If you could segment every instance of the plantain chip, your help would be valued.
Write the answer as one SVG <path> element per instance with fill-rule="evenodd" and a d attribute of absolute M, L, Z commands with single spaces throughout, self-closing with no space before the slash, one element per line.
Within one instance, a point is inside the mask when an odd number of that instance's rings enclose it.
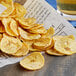
<path fill-rule="evenodd" d="M 51 44 L 45 49 L 47 50 L 53 48 L 55 43 L 53 39 L 51 39 Z"/>
<path fill-rule="evenodd" d="M 29 29 L 31 30 L 36 30 L 43 27 L 43 24 L 38 24 L 34 23 L 36 24 L 32 24 L 32 28 Z"/>
<path fill-rule="evenodd" d="M 53 48 L 52 48 L 48 50 L 46 50 L 46 52 L 47 54 L 57 56 L 61 56 L 65 55 L 57 51 Z"/>
<path fill-rule="evenodd" d="M 13 32 L 14 34 L 18 36 L 19 35 L 18 30 L 18 26 L 17 22 L 13 19 L 11 19 L 10 28 Z"/>
<path fill-rule="evenodd" d="M 49 48 L 49 45 L 51 49 L 52 39 L 50 38 L 39 38 L 41 39 L 37 39 L 33 44 L 33 48 L 43 50 L 47 50 L 45 49 Z"/>
<path fill-rule="evenodd" d="M 33 53 L 32 53 L 24 58 L 24 59 L 20 61 L 20 65 L 24 68 L 30 70 L 34 70 L 41 69 L 44 65 L 44 60 L 45 62 L 44 58 L 40 52 L 35 52 Z"/>
<path fill-rule="evenodd" d="M 3 34 L 0 34 L 0 51 L 1 49 L 1 41 L 3 37 Z"/>
<path fill-rule="evenodd" d="M 0 42 L 3 37 L 3 34 L 0 34 Z"/>
<path fill-rule="evenodd" d="M 0 22 L 0 33 L 4 33 L 5 31 L 5 29 L 1 21 Z"/>
<path fill-rule="evenodd" d="M 23 43 L 22 47 L 14 54 L 12 55 L 19 57 L 20 56 L 24 56 L 28 54 L 29 53 L 29 49 L 27 44 Z"/>
<path fill-rule="evenodd" d="M 64 37 L 65 38 L 69 38 L 73 40 L 75 40 L 75 37 L 73 35 L 70 35 L 66 36 L 54 36 L 53 39 L 55 41 L 59 40 Z"/>
<path fill-rule="evenodd" d="M 39 34 L 32 34 L 25 31 L 19 27 L 18 28 L 19 32 L 21 37 L 26 40 L 29 40 L 38 39 L 42 36 Z"/>
<path fill-rule="evenodd" d="M 40 34 L 44 34 L 48 31 L 43 27 L 40 27 L 36 29 L 29 29 L 30 34 L 31 33 Z M 33 27 L 32 26 L 32 28 L 33 28 Z"/>
<path fill-rule="evenodd" d="M 14 3 L 14 4 L 16 11 L 16 15 L 15 13 L 16 17 L 24 17 L 24 16 L 27 12 L 25 8 L 23 7 L 25 6 L 23 6 L 18 3 Z"/>
<path fill-rule="evenodd" d="M 30 24 L 26 21 L 25 22 L 25 18 L 21 17 L 23 18 L 15 18 L 17 22 L 18 20 L 19 25 L 24 29 L 29 29 L 34 26 Z"/>
<path fill-rule="evenodd" d="M 55 49 L 59 52 L 67 55 L 72 55 L 70 54 L 76 53 L 76 49 L 75 44 L 76 46 L 76 41 L 72 39 L 63 37 L 63 38 L 60 39 L 55 42 L 54 49 Z"/>
<path fill-rule="evenodd" d="M 55 31 L 53 27 L 50 27 L 47 31 L 47 33 L 43 34 L 42 33 L 42 38 L 48 37 L 52 37 L 54 35 Z"/>
<path fill-rule="evenodd" d="M 22 46 L 22 43 L 19 39 L 5 35 L 4 35 L 1 41 L 1 51 L 8 54 L 13 54 L 17 52 Z"/>
<path fill-rule="evenodd" d="M 5 28 L 6 33 L 11 36 L 16 36 L 14 32 L 10 29 L 10 24 L 12 19 L 10 18 L 4 18 L 3 17 L 2 22 Z"/>
<path fill-rule="evenodd" d="M 8 17 L 14 10 L 14 5 L 12 0 L 1 0 L 0 3 L 6 7 L 8 8 L 4 11 L 4 12 L 0 14 L 0 17 Z"/>
<path fill-rule="evenodd" d="M 67 37 L 71 39 L 75 40 L 75 39 L 74 35 L 67 35 L 69 36 L 65 36 L 63 37 Z"/>
<path fill-rule="evenodd" d="M 45 50 L 36 49 L 32 47 L 34 46 L 30 45 L 29 44 L 29 48 L 30 52 L 40 52 Z"/>
<path fill-rule="evenodd" d="M 32 17 L 32 18 L 23 19 L 27 22 L 28 22 L 28 24 L 32 25 L 36 23 L 36 19 Z"/>

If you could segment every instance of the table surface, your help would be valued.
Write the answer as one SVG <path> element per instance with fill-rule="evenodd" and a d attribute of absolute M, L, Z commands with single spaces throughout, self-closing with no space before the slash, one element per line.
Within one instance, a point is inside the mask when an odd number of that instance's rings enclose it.
<path fill-rule="evenodd" d="M 35 71 L 29 71 L 22 68 L 19 64 L 19 63 L 14 64 L 10 65 L 0 68 L 0 76 L 76 76 L 76 66 L 75 68 L 76 64 L 76 58 L 75 54 L 70 56 L 59 57 L 47 55 L 48 54 L 43 54 L 45 58 L 45 62 L 46 60 L 45 65 L 42 69 Z M 24 0 L 22 0 L 21 3 L 24 3 Z"/>
<path fill-rule="evenodd" d="M 46 63 L 45 61 L 45 65 L 42 69 L 35 71 L 29 71 L 22 68 L 19 64 L 20 63 L 18 63 L 11 65 L 6 66 L 2 68 L 0 68 L 0 76 L 76 76 L 76 55 L 66 56 L 60 57 L 52 56 L 45 54 L 44 55 L 45 59 Z"/>

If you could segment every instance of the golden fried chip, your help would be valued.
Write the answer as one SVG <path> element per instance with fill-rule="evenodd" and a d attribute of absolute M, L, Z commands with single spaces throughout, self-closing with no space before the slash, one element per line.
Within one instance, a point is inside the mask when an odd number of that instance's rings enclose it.
<path fill-rule="evenodd" d="M 53 47 L 54 47 L 55 42 L 53 41 L 55 40 L 51 39 L 51 44 L 45 49 L 47 50 L 52 48 Z"/>
<path fill-rule="evenodd" d="M 14 11 L 9 15 L 9 17 L 16 18 L 16 9 L 12 10 Z"/>
<path fill-rule="evenodd" d="M 41 38 L 37 40 L 33 43 L 33 48 L 42 50 L 46 50 L 50 45 L 50 49 L 51 47 L 52 39 L 50 38 Z"/>
<path fill-rule="evenodd" d="M 12 0 L 1 0 L 1 2 L 0 3 L 7 7 L 7 8 L 4 12 L 0 14 L 0 17 L 7 17 L 14 11 L 14 7 L 13 2 Z"/>
<path fill-rule="evenodd" d="M 34 52 L 38 51 L 37 52 L 42 51 L 43 50 L 36 49 L 35 50 L 32 46 L 35 41 L 36 40 L 29 40 L 21 39 L 21 41 L 22 41 L 26 44 L 28 45 L 29 49 L 29 51 Z"/>
<path fill-rule="evenodd" d="M 10 7 L 13 3 L 13 1 L 11 0 L 1 0 L 0 3 L 1 4 L 5 6 L 6 7 Z"/>
<path fill-rule="evenodd" d="M 38 39 L 42 36 L 39 34 L 32 34 L 27 32 L 22 29 L 23 28 L 18 27 L 19 32 L 21 37 L 26 40 L 29 40 Z"/>
<path fill-rule="evenodd" d="M 6 7 L 8 7 L 6 8 L 10 7 L 10 5 L 5 3 L 6 2 L 1 1 L 3 2 L 0 2 L 0 4 L 1 4 Z"/>
<path fill-rule="evenodd" d="M 22 42 L 18 39 L 13 37 L 8 36 L 4 36 L 1 41 L 1 51 L 8 54 L 13 54 L 17 52 L 22 46 Z"/>
<path fill-rule="evenodd" d="M 55 43 L 56 41 L 61 39 L 62 38 L 64 37 L 62 36 L 54 36 L 53 39 Z"/>
<path fill-rule="evenodd" d="M 38 24 L 34 23 L 36 24 L 30 24 L 33 26 L 29 29 L 32 30 L 36 30 L 43 27 L 43 24 Z"/>
<path fill-rule="evenodd" d="M 10 7 L 8 8 L 1 14 L 0 13 L 0 17 L 8 17 L 13 11 L 14 10 Z"/>
<path fill-rule="evenodd" d="M 23 17 L 19 18 L 15 18 L 19 23 L 21 27 L 25 29 L 29 29 L 33 27 L 34 26 L 35 26 L 36 19 L 32 18 L 28 18 L 26 19 Z"/>
<path fill-rule="evenodd" d="M 1 49 L 1 40 L 0 42 L 0 51 Z"/>
<path fill-rule="evenodd" d="M 47 33 L 42 35 L 42 39 L 44 37 L 52 37 L 54 35 L 55 31 L 53 27 L 50 27 L 47 31 Z"/>
<path fill-rule="evenodd" d="M 31 44 L 29 47 L 29 50 L 32 52 L 40 52 L 44 50 L 42 50 L 33 48 Z"/>
<path fill-rule="evenodd" d="M 73 35 L 70 35 L 66 36 L 54 36 L 53 39 L 55 41 L 60 40 L 62 38 L 69 38 L 75 40 L 75 37 Z"/>
<path fill-rule="evenodd" d="M 55 48 L 58 52 L 68 55 L 72 55 L 70 54 L 76 53 L 76 49 L 75 44 L 76 46 L 76 41 L 72 39 L 63 37 L 64 38 L 60 38 L 62 39 L 56 41 L 54 46 L 54 50 Z"/>
<path fill-rule="evenodd" d="M 24 59 L 20 61 L 20 65 L 24 68 L 30 70 L 34 70 L 41 69 L 44 65 L 44 60 L 45 62 L 44 58 L 40 52 L 35 52 L 33 53 L 32 53 L 26 57 Z"/>
<path fill-rule="evenodd" d="M 25 18 L 15 18 L 17 22 L 18 21 L 20 26 L 25 29 L 29 29 L 33 26 L 29 24 L 27 24 L 29 23 L 25 21 Z"/>
<path fill-rule="evenodd" d="M 33 48 L 32 44 L 33 46 L 33 42 L 31 45 L 28 43 L 29 49 L 31 52 L 37 52 L 35 51 L 39 52 L 44 50 L 42 50 Z"/>
<path fill-rule="evenodd" d="M 50 49 L 45 52 L 50 55 L 61 56 L 65 55 L 57 51 L 53 48 Z"/>
<path fill-rule="evenodd" d="M 6 33 L 11 36 L 16 36 L 14 32 L 10 29 L 10 24 L 12 19 L 10 18 L 4 18 L 3 17 L 2 22 L 5 28 Z"/>
<path fill-rule="evenodd" d="M 0 33 L 0 51 L 1 49 L 1 41 L 3 37 L 2 33 L 1 35 Z"/>
<path fill-rule="evenodd" d="M 13 1 L 11 0 L 1 0 L 0 3 L 5 2 L 7 4 L 11 5 Z"/>
<path fill-rule="evenodd" d="M 14 54 L 12 55 L 17 56 L 24 56 L 28 54 L 29 50 L 28 46 L 26 45 L 28 44 L 23 43 L 22 47 Z"/>
<path fill-rule="evenodd" d="M 43 26 L 42 27 L 35 29 L 29 29 L 30 34 L 31 33 L 40 34 L 45 34 L 47 31 Z M 33 28 L 33 27 L 32 26 L 32 28 Z"/>
<path fill-rule="evenodd" d="M 64 36 L 69 38 L 74 40 L 75 40 L 75 39 L 74 35 L 67 35 L 69 36 Z"/>
<path fill-rule="evenodd" d="M 31 25 L 36 23 L 36 19 L 32 17 L 33 18 L 28 18 L 24 20 L 27 22 L 29 22 L 27 23 Z"/>
<path fill-rule="evenodd" d="M 1 41 L 3 37 L 3 34 L 0 34 L 0 51 L 1 49 Z"/>
<path fill-rule="evenodd" d="M 3 34 L 0 34 L 0 42 L 3 37 Z"/>
<path fill-rule="evenodd" d="M 19 35 L 18 30 L 18 26 L 17 22 L 13 19 L 11 19 L 10 28 L 17 36 Z"/>
<path fill-rule="evenodd" d="M 23 6 L 18 3 L 14 3 L 14 4 L 16 11 L 16 16 L 19 17 L 24 17 L 24 16 L 27 12 L 25 8 L 23 7 L 25 6 Z"/>
<path fill-rule="evenodd" d="M 21 41 L 22 41 L 27 44 L 30 45 L 31 45 L 36 41 L 34 40 L 26 40 L 22 38 L 21 37 Z"/>
<path fill-rule="evenodd" d="M 1 21 L 0 22 L 0 33 L 4 33 L 5 31 L 4 27 Z"/>
<path fill-rule="evenodd" d="M 50 27 L 47 31 L 47 32 L 49 36 L 50 37 L 54 35 L 55 31 L 53 27 Z"/>
<path fill-rule="evenodd" d="M 26 13 L 27 12 L 25 8 L 23 7 L 25 6 L 23 6 L 18 3 L 14 3 L 14 7 L 15 7 L 14 11 L 10 14 L 10 17 L 19 18 L 24 17 L 24 16 Z"/>

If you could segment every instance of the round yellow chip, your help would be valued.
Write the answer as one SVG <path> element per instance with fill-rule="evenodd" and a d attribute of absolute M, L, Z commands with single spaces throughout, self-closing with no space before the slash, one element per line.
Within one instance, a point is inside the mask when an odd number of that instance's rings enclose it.
<path fill-rule="evenodd" d="M 37 50 L 37 52 L 42 51 L 44 50 L 42 50 L 33 48 L 32 44 L 33 46 L 33 43 L 31 44 L 28 43 L 29 50 L 32 52 L 36 52 Z"/>
<path fill-rule="evenodd" d="M 53 46 L 54 48 L 54 43 L 55 43 L 53 39 L 51 39 L 51 44 L 45 49 L 47 50 L 52 48 Z"/>
<path fill-rule="evenodd" d="M 34 70 L 41 69 L 44 65 L 44 60 L 45 62 L 44 58 L 40 52 L 35 52 L 33 53 L 32 53 L 26 57 L 24 59 L 20 61 L 20 65 L 24 68 L 30 70 Z"/>
<path fill-rule="evenodd" d="M 5 31 L 5 29 L 1 21 L 0 22 L 0 33 L 4 33 Z"/>
<path fill-rule="evenodd" d="M 12 19 L 10 18 L 4 18 L 3 17 L 2 22 L 5 28 L 6 33 L 11 36 L 16 36 L 14 32 L 10 29 L 10 24 Z"/>
<path fill-rule="evenodd" d="M 69 36 L 65 36 L 63 37 L 67 37 L 71 39 L 75 40 L 75 39 L 74 35 L 67 35 Z"/>
<path fill-rule="evenodd" d="M 24 29 L 29 29 L 34 26 L 30 24 L 26 21 L 25 22 L 25 18 L 16 18 L 15 17 L 16 21 L 18 21 L 20 26 Z"/>
<path fill-rule="evenodd" d="M 57 51 L 53 48 L 50 49 L 45 52 L 50 55 L 61 56 L 65 55 Z"/>
<path fill-rule="evenodd" d="M 19 23 L 22 28 L 26 29 L 30 29 L 34 26 L 35 26 L 36 19 L 32 18 L 28 18 L 26 19 L 23 17 L 19 18 L 15 18 Z"/>
<path fill-rule="evenodd" d="M 17 52 L 22 46 L 22 44 L 20 40 L 19 39 L 7 36 L 4 36 L 1 41 L 1 51 L 8 54 L 13 54 Z"/>
<path fill-rule="evenodd" d="M 0 51 L 1 49 L 1 41 L 3 37 L 3 34 L 0 34 Z"/>
<path fill-rule="evenodd" d="M 66 36 L 54 36 L 53 39 L 55 41 L 60 40 L 62 38 L 69 38 L 75 40 L 75 37 L 73 35 L 70 35 Z"/>
<path fill-rule="evenodd" d="M 18 3 L 14 3 L 14 4 L 16 11 L 16 15 L 15 13 L 16 17 L 24 17 L 24 16 L 27 12 L 25 8 L 23 7 L 25 6 L 23 6 Z"/>
<path fill-rule="evenodd" d="M 3 3 L 7 3 L 5 4 L 11 5 L 13 2 L 13 0 L 1 0 L 0 3 L 2 4 Z"/>
<path fill-rule="evenodd" d="M 53 27 L 50 27 L 47 31 L 47 33 L 46 34 L 42 34 L 42 38 L 48 37 L 52 37 L 54 35 L 55 31 Z"/>
<path fill-rule="evenodd" d="M 10 5 L 5 3 L 6 2 L 1 1 L 3 2 L 0 2 L 0 4 L 1 4 L 6 7 L 8 7 L 6 8 L 10 7 Z"/>
<path fill-rule="evenodd" d="M 14 11 L 14 7 L 13 2 L 12 0 L 1 0 L 0 3 L 7 7 L 7 8 L 4 12 L 0 14 L 0 17 L 7 17 Z"/>
<path fill-rule="evenodd" d="M 33 26 L 29 29 L 32 30 L 36 30 L 43 27 L 43 24 L 35 24 L 37 23 L 31 25 Z"/>
<path fill-rule="evenodd" d="M 30 52 L 40 52 L 44 50 L 42 50 L 33 48 L 32 45 L 29 45 L 29 48 Z"/>
<path fill-rule="evenodd" d="M 1 14 L 0 13 L 0 17 L 8 17 L 13 11 L 14 10 L 10 7 L 8 8 Z"/>
<path fill-rule="evenodd" d="M 30 34 L 31 33 L 40 34 L 45 34 L 47 31 L 43 26 L 37 29 L 33 29 L 35 30 L 32 29 L 29 29 Z M 33 28 L 33 27 L 32 26 L 32 28 Z"/>
<path fill-rule="evenodd" d="M 13 19 L 11 19 L 10 28 L 14 33 L 15 34 L 18 36 L 19 35 L 18 30 L 18 26 L 17 22 Z"/>
<path fill-rule="evenodd" d="M 27 40 L 21 39 L 24 43 L 28 45 L 29 49 L 29 51 L 33 52 L 40 51 L 44 51 L 42 50 L 41 50 L 33 48 L 33 46 L 32 46 L 35 41 L 36 40 Z"/>
<path fill-rule="evenodd" d="M 22 47 L 14 54 L 12 55 L 17 56 L 24 56 L 28 54 L 29 50 L 28 46 L 26 45 L 28 44 L 23 43 Z"/>
<path fill-rule="evenodd" d="M 54 42 L 61 39 L 62 38 L 64 37 L 62 36 L 54 36 L 53 38 Z"/>
<path fill-rule="evenodd" d="M 33 27 L 27 30 L 31 33 L 42 34 L 48 33 L 47 32 L 47 31 L 43 26 L 43 24 L 33 24 Z"/>
<path fill-rule="evenodd" d="M 0 41 L 3 37 L 3 34 L 0 34 Z"/>
<path fill-rule="evenodd" d="M 32 34 L 27 32 L 22 29 L 23 28 L 18 27 L 19 32 L 21 37 L 26 40 L 29 40 L 38 39 L 42 36 L 39 34 Z"/>
<path fill-rule="evenodd" d="M 70 54 L 76 53 L 76 49 L 75 44 L 76 46 L 76 41 L 72 39 L 63 37 L 63 38 L 60 39 L 55 42 L 54 49 L 55 49 L 59 52 L 67 55 L 72 55 Z"/>
<path fill-rule="evenodd" d="M 24 16 L 26 13 L 27 12 L 25 8 L 24 9 L 24 5 L 23 7 L 22 5 L 18 3 L 14 3 L 14 7 L 15 7 L 14 11 L 10 14 L 10 17 L 19 18 L 24 17 Z"/>
<path fill-rule="evenodd" d="M 12 10 L 14 11 L 9 15 L 9 17 L 16 18 L 16 9 Z"/>
<path fill-rule="evenodd" d="M 51 48 L 52 39 L 50 38 L 41 38 L 37 40 L 33 43 L 33 48 L 42 50 L 46 50 L 50 45 Z"/>
<path fill-rule="evenodd" d="M 32 17 L 33 18 L 28 18 L 24 20 L 27 22 L 29 22 L 27 23 L 31 25 L 36 23 L 36 19 Z"/>

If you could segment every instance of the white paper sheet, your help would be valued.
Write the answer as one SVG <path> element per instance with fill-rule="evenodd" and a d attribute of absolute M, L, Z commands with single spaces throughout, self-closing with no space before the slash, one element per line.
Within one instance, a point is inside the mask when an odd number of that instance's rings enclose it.
<path fill-rule="evenodd" d="M 50 26 L 54 27 L 55 31 L 55 35 L 69 35 L 73 34 L 75 37 L 76 39 L 76 29 L 67 21 L 61 16 L 57 13 L 55 9 L 48 4 L 48 3 L 43 0 L 30 0 L 32 1 L 28 0 L 25 4 L 24 6 L 27 10 L 28 12 L 26 16 L 24 16 L 28 18 L 29 17 L 35 17 L 36 18 L 38 23 L 44 23 L 44 26 L 46 29 L 50 27 Z"/>
<path fill-rule="evenodd" d="M 75 37 L 76 39 L 76 29 L 74 28 L 73 27 L 69 22 L 68 22 L 54 10 L 55 9 L 48 4 L 48 3 L 43 0 L 27 0 L 25 4 L 24 5 L 25 9 L 26 8 L 28 12 L 26 16 L 25 15 L 26 18 L 31 17 L 35 17 L 37 19 L 37 23 L 44 23 L 44 26 L 47 30 L 50 26 L 54 27 L 55 31 L 55 35 L 69 35 L 73 34 Z M 0 67 L 2 67 L 9 64 L 13 64 L 20 61 L 22 58 L 23 57 L 18 58 L 12 57 L 10 57 L 6 55 L 5 57 L 4 53 L 2 56 L 1 54 L 0 61 Z"/>

